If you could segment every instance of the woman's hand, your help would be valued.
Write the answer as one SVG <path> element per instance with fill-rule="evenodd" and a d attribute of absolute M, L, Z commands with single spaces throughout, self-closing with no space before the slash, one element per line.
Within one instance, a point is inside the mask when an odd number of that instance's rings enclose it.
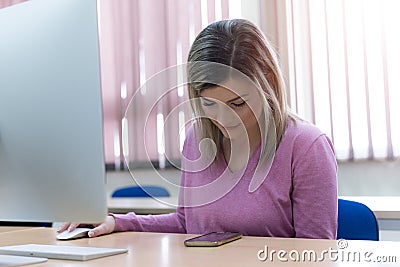
<path fill-rule="evenodd" d="M 70 232 L 74 230 L 78 227 L 89 227 L 93 226 L 94 228 L 89 231 L 88 234 L 89 237 L 94 237 L 102 235 L 109 234 L 113 232 L 115 227 L 115 220 L 113 216 L 107 216 L 105 221 L 103 223 L 91 225 L 87 225 L 78 223 L 64 223 L 61 227 L 57 229 L 57 232 L 60 233 L 66 230 Z"/>

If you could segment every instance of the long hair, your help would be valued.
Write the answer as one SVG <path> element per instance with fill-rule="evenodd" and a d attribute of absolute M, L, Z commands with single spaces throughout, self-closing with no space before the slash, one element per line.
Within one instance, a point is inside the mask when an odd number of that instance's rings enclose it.
<path fill-rule="evenodd" d="M 228 66 L 244 74 L 259 88 L 259 92 L 264 100 L 263 110 L 266 117 L 264 121 L 267 133 L 273 130 L 274 148 L 269 147 L 272 143 L 264 140 L 263 145 L 264 151 L 275 151 L 284 133 L 289 115 L 286 101 L 284 80 L 278 62 L 276 53 L 262 32 L 252 23 L 243 19 L 234 19 L 215 22 L 206 27 L 196 38 L 191 47 L 188 57 L 188 93 L 196 119 L 195 127 L 199 127 L 200 139 L 210 138 L 215 142 L 218 156 L 222 146 L 222 134 L 209 118 L 204 118 L 199 99 L 201 91 L 229 79 L 229 72 L 221 72 L 217 76 L 218 68 L 210 68 L 203 64 L 195 64 L 199 62 L 211 62 L 223 66 Z M 214 77 L 218 76 L 219 81 Z"/>

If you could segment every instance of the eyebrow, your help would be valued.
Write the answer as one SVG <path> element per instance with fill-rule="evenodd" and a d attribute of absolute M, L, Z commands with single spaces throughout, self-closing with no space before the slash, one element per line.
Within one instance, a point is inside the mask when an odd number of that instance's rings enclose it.
<path fill-rule="evenodd" d="M 238 96 L 234 98 L 227 101 L 225 102 L 232 102 L 244 97 L 248 95 L 247 93 L 245 94 L 244 94 L 240 96 Z M 204 100 L 211 102 L 216 102 L 207 98 L 207 97 L 201 96 Z"/>

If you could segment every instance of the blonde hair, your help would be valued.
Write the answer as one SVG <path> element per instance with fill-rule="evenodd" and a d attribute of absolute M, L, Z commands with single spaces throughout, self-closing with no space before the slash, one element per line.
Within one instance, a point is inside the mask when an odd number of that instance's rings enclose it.
<path fill-rule="evenodd" d="M 265 122 L 267 131 L 273 130 L 275 148 L 265 147 L 272 143 L 263 142 L 263 151 L 275 151 L 284 133 L 289 115 L 286 101 L 284 80 L 278 62 L 276 53 L 262 32 L 252 23 L 243 19 L 235 19 L 215 22 L 206 27 L 196 38 L 191 47 L 188 58 L 188 91 L 196 121 L 195 127 L 200 127 L 200 139 L 210 138 L 215 142 L 218 156 L 222 146 L 222 134 L 209 118 L 205 118 L 200 104 L 199 97 L 202 90 L 213 87 L 229 78 L 228 73 L 224 73 L 216 68 L 210 68 L 203 64 L 195 64 L 199 62 L 211 62 L 224 66 L 228 66 L 244 74 L 258 87 L 265 99 L 264 104 Z M 274 129 L 270 129 L 272 120 L 275 125 Z"/>

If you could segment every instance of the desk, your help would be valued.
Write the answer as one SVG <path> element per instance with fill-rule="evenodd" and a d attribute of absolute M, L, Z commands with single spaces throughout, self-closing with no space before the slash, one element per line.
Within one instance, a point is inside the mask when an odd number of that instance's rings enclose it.
<path fill-rule="evenodd" d="M 216 248 L 188 248 L 183 245 L 183 241 L 194 235 L 155 233 L 144 233 L 130 232 L 116 233 L 91 239 L 87 238 L 69 241 L 56 241 L 55 236 L 55 230 L 51 228 L 34 228 L 18 231 L 0 233 L 0 246 L 32 243 L 43 244 L 54 244 L 78 246 L 110 247 L 117 248 L 128 248 L 128 253 L 93 260 L 82 262 L 78 261 L 52 260 L 42 264 L 32 265 L 38 267 L 47 266 L 61 267 L 86 266 L 143 266 L 150 267 L 155 266 L 159 267 L 170 266 L 177 267 L 181 266 L 202 267 L 225 266 L 235 267 L 252 266 L 363 266 L 383 266 L 372 262 L 367 265 L 361 257 L 361 263 L 353 263 L 353 253 L 358 252 L 363 253 L 372 252 L 368 259 L 376 259 L 376 256 L 391 256 L 390 260 L 400 262 L 400 243 L 390 242 L 358 241 L 348 241 L 348 248 L 340 250 L 335 240 L 320 240 L 279 238 L 247 237 Z M 337 256 L 332 256 L 332 261 L 326 253 L 324 262 L 309 262 L 306 256 L 304 261 L 295 262 L 291 260 L 284 262 L 278 260 L 277 253 L 273 254 L 273 258 L 268 258 L 264 261 L 258 260 L 258 253 L 260 258 L 265 257 L 265 252 L 266 245 L 270 256 L 273 250 L 277 251 L 281 250 L 287 252 L 286 258 L 289 259 L 289 253 L 309 251 L 314 251 L 319 257 L 323 250 L 338 251 Z M 342 250 L 352 257 L 349 262 L 341 260 Z"/>
<path fill-rule="evenodd" d="M 0 233 L 9 232 L 24 230 L 28 229 L 32 229 L 32 227 L 28 227 L 14 226 L 3 226 L 5 227 L 0 227 Z"/>
<path fill-rule="evenodd" d="M 163 214 L 168 213 L 175 212 L 178 204 L 178 197 L 176 196 L 174 197 L 161 197 L 156 199 L 150 198 L 110 198 L 107 200 L 108 208 L 109 213 L 127 213 L 133 211 L 138 214 Z"/>

